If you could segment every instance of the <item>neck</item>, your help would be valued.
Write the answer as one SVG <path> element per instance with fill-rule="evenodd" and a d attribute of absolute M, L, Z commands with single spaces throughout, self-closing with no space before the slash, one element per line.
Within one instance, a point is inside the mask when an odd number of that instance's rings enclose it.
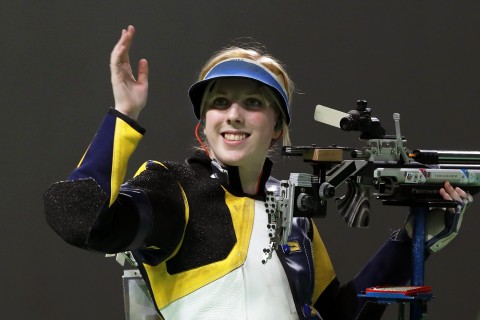
<path fill-rule="evenodd" d="M 240 187 L 242 192 L 251 195 L 256 195 L 259 193 L 263 194 L 263 190 L 265 181 L 264 177 L 270 175 L 271 165 L 271 161 L 265 158 L 260 162 L 254 165 L 251 163 L 245 164 L 241 164 L 237 166 L 230 166 L 223 163 L 213 158 L 211 159 L 221 167 L 228 168 L 230 167 L 235 169 L 236 175 L 235 173 L 236 178 L 230 177 L 230 179 L 234 179 L 238 182 L 234 183 L 239 189 Z M 260 187 L 259 184 L 263 184 Z M 232 173 L 233 171 L 229 172 Z"/>
<path fill-rule="evenodd" d="M 239 172 L 240 179 L 243 191 L 245 193 L 253 195 L 257 194 L 258 188 L 258 184 L 259 184 L 263 169 L 263 165 L 259 167 L 255 167 L 253 170 L 252 168 L 240 167 L 238 168 Z"/>

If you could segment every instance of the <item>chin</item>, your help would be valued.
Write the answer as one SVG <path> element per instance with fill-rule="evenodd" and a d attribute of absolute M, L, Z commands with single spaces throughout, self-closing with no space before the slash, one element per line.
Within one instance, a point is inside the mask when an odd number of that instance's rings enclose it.
<path fill-rule="evenodd" d="M 240 160 L 222 159 L 216 159 L 219 161 L 224 165 L 229 166 L 240 166 L 242 163 L 242 161 Z"/>
<path fill-rule="evenodd" d="M 249 162 L 243 157 L 218 157 L 215 159 L 221 163 L 221 164 L 229 166 L 239 166 L 247 162 Z"/>
<path fill-rule="evenodd" d="M 245 166 L 258 165 L 259 157 L 250 153 L 242 152 L 236 152 L 227 152 L 220 154 L 214 154 L 214 158 L 222 164 L 229 166 Z"/>

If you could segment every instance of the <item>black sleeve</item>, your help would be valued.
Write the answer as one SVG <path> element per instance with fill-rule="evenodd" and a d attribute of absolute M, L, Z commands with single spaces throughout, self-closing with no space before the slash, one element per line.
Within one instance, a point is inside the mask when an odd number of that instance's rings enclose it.
<path fill-rule="evenodd" d="M 69 244 L 85 249 L 109 253 L 113 253 L 130 249 L 138 236 L 141 219 L 140 214 L 146 216 L 151 215 L 146 209 L 139 196 L 135 200 L 126 191 L 121 191 L 118 198 L 112 206 L 108 208 L 108 201 L 107 196 L 93 178 L 57 182 L 48 189 L 44 196 L 45 211 L 47 222 L 55 232 Z M 143 196 L 144 202 L 147 197 Z"/>
<path fill-rule="evenodd" d="M 78 247 L 99 252 L 112 253 L 140 249 L 149 249 L 156 250 L 156 257 L 165 257 L 173 252 L 181 241 L 186 224 L 186 204 L 179 184 L 169 172 L 152 163 L 148 166 L 153 170 L 145 170 L 136 177 L 122 186 L 115 202 L 109 208 L 107 196 L 93 178 L 58 182 L 51 186 L 44 195 L 47 223 L 67 242 Z"/>
<path fill-rule="evenodd" d="M 347 284 L 341 285 L 336 277 L 322 293 L 315 303 L 314 306 L 319 312 L 324 320 L 346 320 L 355 319 L 358 300 L 353 282 L 348 282 Z"/>

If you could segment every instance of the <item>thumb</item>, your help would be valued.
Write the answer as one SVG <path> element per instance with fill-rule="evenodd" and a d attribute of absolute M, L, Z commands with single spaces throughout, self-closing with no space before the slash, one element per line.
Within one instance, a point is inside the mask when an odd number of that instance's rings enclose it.
<path fill-rule="evenodd" d="M 146 59 L 141 59 L 138 63 L 138 74 L 137 81 L 141 83 L 148 83 L 148 71 L 149 73 L 148 67 L 148 63 Z"/>

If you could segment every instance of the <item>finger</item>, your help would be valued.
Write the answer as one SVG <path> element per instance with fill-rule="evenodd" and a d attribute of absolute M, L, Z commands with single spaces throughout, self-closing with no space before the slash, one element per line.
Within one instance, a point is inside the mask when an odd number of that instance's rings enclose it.
<path fill-rule="evenodd" d="M 458 187 L 456 187 L 455 190 L 456 193 L 459 194 L 462 199 L 467 199 L 469 194 L 462 189 Z"/>
<path fill-rule="evenodd" d="M 458 187 L 454 189 L 460 196 L 462 201 L 462 205 L 465 209 L 473 202 L 473 198 L 469 193 Z"/>
<path fill-rule="evenodd" d="M 454 201 L 450 195 L 445 189 L 446 188 L 441 188 L 439 192 L 441 196 L 442 196 L 444 200 Z M 455 213 L 455 209 L 450 207 L 446 210 L 450 213 Z"/>
<path fill-rule="evenodd" d="M 450 193 L 450 192 L 454 190 L 452 185 L 451 185 L 449 181 L 445 181 L 444 186 L 445 190 Z"/>
<path fill-rule="evenodd" d="M 125 63 L 129 64 L 129 51 L 131 44 L 134 31 L 131 30 L 130 25 L 127 30 L 123 30 L 120 44 L 118 47 L 117 53 L 118 59 L 117 64 L 125 64 Z"/>
<path fill-rule="evenodd" d="M 124 63 L 129 63 L 129 51 L 135 31 L 134 26 L 130 26 L 126 29 L 122 29 L 122 33 L 120 38 L 114 47 L 111 54 L 110 65 L 118 65 Z"/>
<path fill-rule="evenodd" d="M 449 201 L 453 200 L 449 193 L 444 189 L 446 188 L 441 188 L 439 192 L 443 199 L 446 200 L 451 200 Z"/>
<path fill-rule="evenodd" d="M 447 181 L 444 185 L 445 189 L 448 193 L 452 199 L 458 202 L 462 202 L 462 198 L 460 194 L 458 193 L 457 192 L 455 188 Z"/>
<path fill-rule="evenodd" d="M 127 40 L 125 44 L 126 48 L 125 49 L 125 53 L 123 57 L 123 63 L 129 63 L 130 59 L 129 58 L 129 52 L 131 45 L 132 44 L 135 32 L 135 28 L 131 25 L 129 25 L 127 29 Z"/>
<path fill-rule="evenodd" d="M 125 44 L 127 35 L 127 31 L 123 28 L 122 33 L 122 34 L 120 38 L 117 42 L 112 50 L 110 60 L 110 64 L 113 65 L 118 65 L 121 61 L 121 57 L 125 49 Z"/>
<path fill-rule="evenodd" d="M 137 81 L 141 83 L 148 83 L 148 74 L 149 72 L 148 63 L 146 59 L 141 59 L 138 63 L 138 74 Z"/>

